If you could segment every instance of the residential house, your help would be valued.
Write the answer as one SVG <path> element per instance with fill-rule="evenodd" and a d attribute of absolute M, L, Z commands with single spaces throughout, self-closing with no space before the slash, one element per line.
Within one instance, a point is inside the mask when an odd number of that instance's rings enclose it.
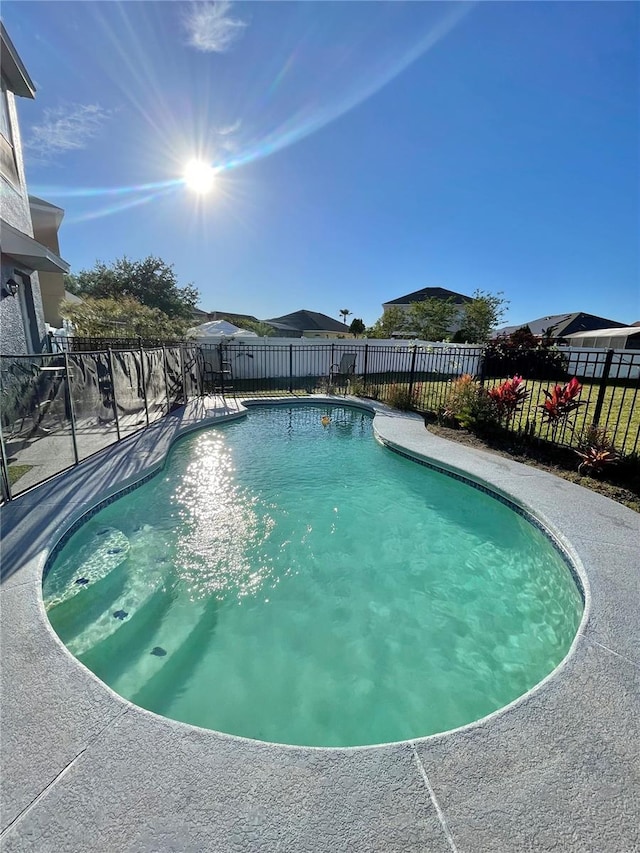
<path fill-rule="evenodd" d="M 449 333 L 456 333 L 461 327 L 465 304 L 473 302 L 473 298 L 441 287 L 426 287 L 421 289 L 389 301 L 382 304 L 383 313 L 387 313 L 391 308 L 399 308 L 406 312 L 410 309 L 411 305 L 415 303 L 423 302 L 428 299 L 436 299 L 444 301 L 450 301 L 457 309 L 449 329 Z"/>
<path fill-rule="evenodd" d="M 582 312 L 575 312 L 564 314 L 550 315 L 521 324 L 503 327 L 495 332 L 494 337 L 506 335 L 528 326 L 532 334 L 537 337 L 550 337 L 554 339 L 565 339 L 576 333 L 605 329 L 625 327 L 627 324 Z"/>
<path fill-rule="evenodd" d="M 340 338 L 353 337 L 348 326 L 324 314 L 302 309 L 301 310 L 279 317 L 269 319 L 262 321 L 274 327 L 276 336 L 283 337 L 309 338 L 318 337 Z"/>
<path fill-rule="evenodd" d="M 29 202 L 34 238 L 57 256 L 60 252 L 58 238 L 58 231 L 64 215 L 64 210 L 42 199 L 29 194 Z M 60 304 L 65 299 L 80 302 L 79 298 L 65 291 L 64 274 L 62 270 L 39 270 L 38 276 L 45 320 L 52 328 L 60 328 L 63 324 L 63 319 L 60 313 Z"/>
<path fill-rule="evenodd" d="M 57 253 L 35 239 L 25 176 L 22 147 L 16 105 L 16 97 L 35 98 L 35 88 L 3 24 L 0 22 L 0 65 L 1 77 L 0 110 L 0 344 L 3 352 L 13 354 L 41 351 L 46 348 L 45 319 L 38 272 L 68 273 L 69 266 Z"/>
<path fill-rule="evenodd" d="M 633 325 L 632 326 L 607 328 L 571 334 L 565 338 L 571 347 L 583 347 L 615 349 L 640 350 L 640 327 Z"/>

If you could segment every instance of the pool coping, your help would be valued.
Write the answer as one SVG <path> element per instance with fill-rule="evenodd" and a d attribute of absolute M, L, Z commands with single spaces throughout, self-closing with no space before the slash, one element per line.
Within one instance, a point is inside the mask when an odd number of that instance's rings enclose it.
<path fill-rule="evenodd" d="M 639 845 L 637 701 L 640 658 L 636 625 L 640 592 L 636 542 L 640 542 L 640 516 L 615 502 L 547 473 L 495 455 L 453 443 L 427 432 L 420 416 L 401 413 L 373 401 L 315 395 L 295 398 L 197 401 L 55 479 L 28 492 L 0 509 L 3 527 L 1 604 L 2 608 L 2 841 L 6 849 L 257 850 L 542 850 L 557 846 L 565 850 L 632 850 Z M 161 469 L 172 442 L 193 429 L 243 416 L 252 405 L 308 403 L 352 404 L 373 413 L 376 437 L 387 446 L 498 493 L 537 518 L 569 553 L 584 587 L 585 613 L 571 650 L 559 667 L 525 696 L 476 723 L 444 734 L 387 745 L 338 749 L 279 746 L 216 733 L 157 717 L 117 696 L 70 655 L 50 628 L 42 603 L 41 576 L 50 546 L 93 505 Z"/>

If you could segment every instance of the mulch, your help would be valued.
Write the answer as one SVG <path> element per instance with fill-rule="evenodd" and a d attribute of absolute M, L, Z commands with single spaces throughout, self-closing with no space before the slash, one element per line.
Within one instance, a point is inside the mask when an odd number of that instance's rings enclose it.
<path fill-rule="evenodd" d="M 599 476 L 580 475 L 577 470 L 580 460 L 575 452 L 566 448 L 555 448 L 531 442 L 510 434 L 493 434 L 483 435 L 470 432 L 464 429 L 450 427 L 434 422 L 427 422 L 426 426 L 428 430 L 438 436 L 499 455 L 549 472 L 611 498 L 635 511 L 640 513 L 640 469 L 637 464 L 623 464 L 611 466 Z"/>

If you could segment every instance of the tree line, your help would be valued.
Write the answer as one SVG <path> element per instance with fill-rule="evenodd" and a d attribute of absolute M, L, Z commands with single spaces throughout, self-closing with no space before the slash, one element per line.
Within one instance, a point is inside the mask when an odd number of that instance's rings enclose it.
<path fill-rule="evenodd" d="M 80 303 L 65 301 L 61 307 L 62 316 L 72 323 L 78 335 L 93 337 L 134 337 L 166 339 L 182 339 L 194 322 L 194 311 L 199 300 L 199 291 L 191 284 L 179 286 L 173 266 L 154 256 L 137 261 L 124 257 L 109 264 L 98 260 L 92 269 L 65 276 L 65 290 L 82 298 Z M 483 343 L 490 339 L 493 330 L 502 320 L 508 304 L 502 293 L 494 294 L 476 290 L 470 301 L 460 306 L 451 299 L 428 298 L 404 308 L 392 306 L 368 329 L 360 318 L 353 319 L 348 330 L 356 336 L 365 335 L 371 338 L 416 338 L 435 341 L 450 340 L 456 342 Z M 244 327 L 261 335 L 273 335 L 274 329 L 266 324 L 243 321 Z M 344 307 L 339 312 L 345 322 L 352 312 Z M 451 328 L 460 326 L 452 335 Z"/>
<path fill-rule="evenodd" d="M 191 283 L 180 288 L 173 266 L 154 256 L 150 256 L 138 262 L 124 257 L 108 265 L 99 260 L 92 269 L 65 276 L 65 290 L 82 298 L 82 303 L 66 301 L 61 304 L 61 315 L 72 323 L 78 335 L 94 337 L 133 337 L 175 339 L 184 337 L 188 328 L 193 325 L 193 313 L 199 299 L 199 292 Z"/>

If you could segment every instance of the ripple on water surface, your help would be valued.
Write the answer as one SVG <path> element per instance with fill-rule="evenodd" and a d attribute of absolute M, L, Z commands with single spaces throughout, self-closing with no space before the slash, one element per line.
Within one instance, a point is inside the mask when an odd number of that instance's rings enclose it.
<path fill-rule="evenodd" d="M 47 575 L 43 589 L 51 623 L 70 650 L 118 693 L 153 711 L 186 722 L 244 736 L 292 744 L 338 746 L 379 743 L 427 735 L 469 723 L 514 700 L 552 671 L 569 650 L 582 614 L 582 601 L 570 571 L 550 541 L 523 517 L 481 491 L 390 452 L 373 441 L 370 415 L 341 406 L 256 408 L 244 419 L 186 437 L 173 449 L 162 474 L 101 510 L 68 540 Z M 107 535 L 122 550 L 114 556 L 105 545 Z"/>

